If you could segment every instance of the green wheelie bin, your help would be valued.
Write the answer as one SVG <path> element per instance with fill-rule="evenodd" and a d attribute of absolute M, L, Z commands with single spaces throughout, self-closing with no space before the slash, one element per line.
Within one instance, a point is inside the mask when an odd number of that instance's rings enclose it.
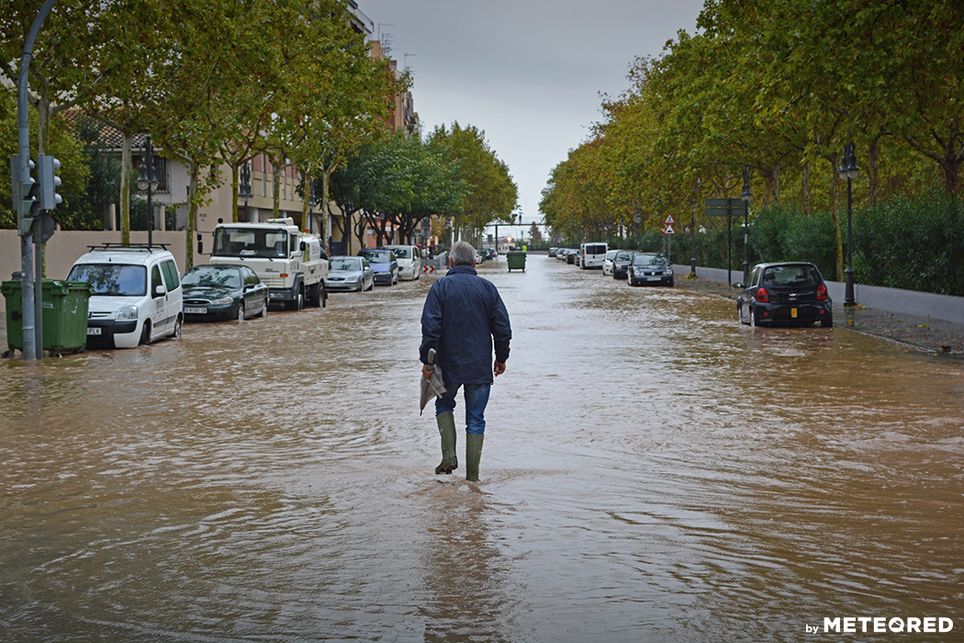
<path fill-rule="evenodd" d="M 526 255 L 526 251 L 520 251 L 515 250 L 507 252 L 507 259 L 508 271 L 510 272 L 515 269 L 520 269 L 525 272 Z"/>
<path fill-rule="evenodd" d="M 85 282 L 44 279 L 42 283 L 43 301 L 42 323 L 43 335 L 43 349 L 57 354 L 83 351 L 86 346 L 86 337 L 89 299 L 91 291 L 89 284 Z M 11 280 L 0 283 L 0 292 L 5 297 L 6 319 L 6 339 L 9 347 L 23 351 L 22 327 L 23 323 L 22 294 L 22 283 L 18 280 Z"/>

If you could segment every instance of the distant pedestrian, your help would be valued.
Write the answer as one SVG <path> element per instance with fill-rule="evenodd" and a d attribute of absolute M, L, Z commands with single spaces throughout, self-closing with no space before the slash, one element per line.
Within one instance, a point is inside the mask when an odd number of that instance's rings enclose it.
<path fill-rule="evenodd" d="M 446 393 L 436 399 L 436 417 L 441 439 L 442 461 L 434 472 L 449 474 L 458 466 L 456 453 L 455 396 L 460 387 L 464 389 L 466 428 L 466 480 L 477 481 L 485 428 L 484 414 L 494 377 L 505 373 L 511 337 L 509 316 L 496 287 L 490 282 L 478 276 L 474 267 L 476 251 L 470 244 L 461 241 L 454 243 L 448 254 L 449 271 L 432 285 L 424 304 L 421 320 L 422 338 L 420 349 L 423 377 L 430 378 L 433 369 L 428 365 L 428 350 L 435 348 L 437 353 L 436 362 L 442 370 Z M 496 359 L 493 365 L 493 347 Z"/>

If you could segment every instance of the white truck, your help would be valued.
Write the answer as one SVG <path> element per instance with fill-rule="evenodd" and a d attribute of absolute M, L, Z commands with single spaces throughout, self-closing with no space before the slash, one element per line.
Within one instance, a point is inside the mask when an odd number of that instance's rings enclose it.
<path fill-rule="evenodd" d="M 211 264 L 246 265 L 255 271 L 258 276 L 269 288 L 269 300 L 272 305 L 279 304 L 286 308 L 299 310 L 307 304 L 322 307 L 326 305 L 327 292 L 323 283 L 328 273 L 327 257 L 317 236 L 301 232 L 291 218 L 280 218 L 258 223 L 222 223 L 214 229 L 214 244 L 211 256 Z"/>

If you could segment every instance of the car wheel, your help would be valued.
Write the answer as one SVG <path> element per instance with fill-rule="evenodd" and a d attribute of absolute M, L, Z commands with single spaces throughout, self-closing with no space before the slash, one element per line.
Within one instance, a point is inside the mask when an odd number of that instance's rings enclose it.
<path fill-rule="evenodd" d="M 374 280 L 372 280 L 372 281 L 366 290 L 368 291 L 372 291 L 374 288 Z"/>
<path fill-rule="evenodd" d="M 149 345 L 151 337 L 151 324 L 150 320 L 145 320 L 142 330 L 141 336 L 139 341 L 139 345 Z"/>
<path fill-rule="evenodd" d="M 297 311 L 303 310 L 305 303 L 305 296 L 304 289 L 299 289 L 296 299 L 294 307 Z"/>
<path fill-rule="evenodd" d="M 260 312 L 260 317 L 261 319 L 265 319 L 268 315 L 268 301 L 266 298 L 263 303 L 262 308 Z"/>
<path fill-rule="evenodd" d="M 319 296 L 320 303 L 320 307 L 326 308 L 327 304 L 328 293 L 326 289 L 323 284 L 319 284 L 320 291 Z"/>
<path fill-rule="evenodd" d="M 749 325 L 754 328 L 757 327 L 757 316 L 751 305 L 748 310 L 749 314 Z"/>
<path fill-rule="evenodd" d="M 239 303 L 237 311 L 237 321 L 244 321 L 245 317 L 245 304 L 243 301 Z"/>
<path fill-rule="evenodd" d="M 182 334 L 183 318 L 180 314 L 175 322 L 174 330 L 171 337 L 175 339 L 180 339 Z"/>

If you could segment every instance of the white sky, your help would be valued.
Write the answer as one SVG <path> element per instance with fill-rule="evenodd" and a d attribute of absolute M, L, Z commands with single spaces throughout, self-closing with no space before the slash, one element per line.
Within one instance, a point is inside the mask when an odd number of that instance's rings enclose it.
<path fill-rule="evenodd" d="M 388 34 L 392 57 L 412 71 L 414 103 L 426 135 L 437 125 L 456 121 L 481 128 L 496 154 L 506 162 L 519 188 L 519 200 L 526 224 L 542 218 L 537 206 L 551 169 L 586 138 L 590 124 L 600 119 L 600 91 L 614 96 L 629 86 L 626 74 L 635 55 L 659 56 L 665 43 L 682 28 L 692 33 L 703 0 L 599 0 L 592 2 L 537 0 L 358 0 L 359 8 L 375 22 L 375 36 Z"/>

